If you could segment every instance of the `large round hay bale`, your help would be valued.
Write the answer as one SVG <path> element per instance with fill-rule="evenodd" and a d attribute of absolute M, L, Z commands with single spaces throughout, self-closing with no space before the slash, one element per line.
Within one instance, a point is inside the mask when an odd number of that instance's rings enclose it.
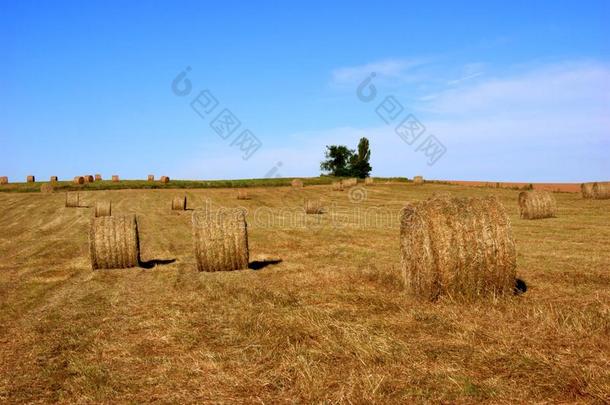
<path fill-rule="evenodd" d="M 95 205 L 94 214 L 95 217 L 111 216 L 111 201 L 96 201 Z"/>
<path fill-rule="evenodd" d="M 591 183 L 582 183 L 581 186 L 581 193 L 583 198 L 588 199 L 593 198 L 593 188 L 594 182 L 589 182 Z"/>
<path fill-rule="evenodd" d="M 419 185 L 424 184 L 424 180 L 422 176 L 415 176 L 413 179 L 413 183 Z"/>
<path fill-rule="evenodd" d="M 114 217 L 108 216 L 92 218 L 89 235 L 89 241 L 91 264 L 93 270 L 100 269 L 125 268 L 135 267 L 139 265 L 140 254 L 139 249 L 139 239 L 136 219 L 135 215 Z"/>
<path fill-rule="evenodd" d="M 28 183 L 31 183 L 35 182 L 35 176 L 33 175 L 28 175 L 26 180 L 27 180 Z"/>
<path fill-rule="evenodd" d="M 187 204 L 187 197 L 185 196 L 175 196 L 172 200 L 171 210 L 186 210 Z"/>
<path fill-rule="evenodd" d="M 596 199 L 609 199 L 610 197 L 610 182 L 595 182 L 593 185 L 592 190 L 593 198 Z"/>
<path fill-rule="evenodd" d="M 317 199 L 318 200 L 306 200 L 304 209 L 306 214 L 322 214 L 323 210 L 323 208 L 321 200 Z"/>
<path fill-rule="evenodd" d="M 102 181 L 102 175 L 100 174 L 95 174 L 94 180 L 97 181 Z"/>
<path fill-rule="evenodd" d="M 119 182 L 120 180 L 119 181 L 119 176 L 117 175 L 112 175 L 112 182 Z"/>
<path fill-rule="evenodd" d="M 47 183 L 43 183 L 40 188 L 40 192 L 43 193 L 51 193 L 54 191 L 54 187 L 51 184 Z"/>
<path fill-rule="evenodd" d="M 161 176 L 160 181 L 161 183 L 165 184 L 169 183 L 170 180 L 168 176 Z"/>
<path fill-rule="evenodd" d="M 250 199 L 248 191 L 243 189 L 237 191 L 237 199 L 240 200 L 248 200 Z"/>
<path fill-rule="evenodd" d="M 96 180 L 95 179 L 93 175 L 87 175 L 83 176 L 85 180 L 85 183 L 92 183 Z"/>
<path fill-rule="evenodd" d="M 8 178 L 7 176 L 3 176 L 1 177 L 0 178 L 0 184 L 7 184 L 9 183 Z"/>
<path fill-rule="evenodd" d="M 73 182 L 76 184 L 83 184 L 85 183 L 85 179 L 84 176 L 75 176 Z"/>
<path fill-rule="evenodd" d="M 72 193 L 66 193 L 66 196 L 65 207 L 79 207 L 79 193 L 75 192 L 70 192 Z"/>
<path fill-rule="evenodd" d="M 58 177 L 56 176 L 51 176 L 50 178 L 50 182 L 54 183 L 58 181 Z"/>
<path fill-rule="evenodd" d="M 509 219 L 502 204 L 495 197 L 479 198 L 445 198 L 439 197 L 406 205 L 402 212 L 400 237 L 401 253 L 401 265 L 406 288 L 411 295 L 430 300 L 435 300 L 441 296 L 472 298 L 492 294 L 502 294 L 512 292 L 515 284 L 516 250 Z"/>
<path fill-rule="evenodd" d="M 519 193 L 518 201 L 520 209 L 520 215 L 522 219 L 538 219 L 554 217 L 556 213 L 556 202 L 554 197 L 549 191 L 535 190 L 525 191 Z"/>
<path fill-rule="evenodd" d="M 344 186 L 342 182 L 341 181 L 337 181 L 332 183 L 332 190 L 335 191 L 342 191 L 344 190 Z"/>
<path fill-rule="evenodd" d="M 358 181 L 358 179 L 356 178 L 351 178 L 347 179 L 343 179 L 342 182 L 343 186 L 346 187 L 351 187 L 357 185 Z"/>
<path fill-rule="evenodd" d="M 150 181 L 151 182 L 155 180 L 155 178 L 154 174 L 149 174 L 147 177 L 147 181 Z"/>
<path fill-rule="evenodd" d="M 370 177 L 366 177 L 364 180 L 364 184 L 367 185 L 373 185 L 374 183 L 374 179 Z"/>
<path fill-rule="evenodd" d="M 304 184 L 302 180 L 298 179 L 293 179 L 291 182 L 291 186 L 294 188 L 303 188 L 304 186 Z"/>
<path fill-rule="evenodd" d="M 222 271 L 229 271 L 247 268 L 249 263 L 249 256 L 247 226 L 244 210 L 236 209 L 229 209 L 211 213 L 207 211 L 194 211 L 192 219 L 192 229 L 195 257 L 198 270 L 207 272 Z"/>

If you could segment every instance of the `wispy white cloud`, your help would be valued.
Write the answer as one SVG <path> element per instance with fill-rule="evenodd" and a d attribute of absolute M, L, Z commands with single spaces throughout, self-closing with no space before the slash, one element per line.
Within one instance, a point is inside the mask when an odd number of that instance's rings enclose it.
<path fill-rule="evenodd" d="M 345 84 L 352 85 L 361 81 L 374 72 L 377 76 L 379 80 L 387 80 L 404 81 L 413 80 L 417 77 L 412 70 L 417 67 L 421 66 L 427 62 L 423 59 L 386 59 L 383 60 L 356 66 L 336 68 L 332 73 L 332 83 L 339 85 Z"/>

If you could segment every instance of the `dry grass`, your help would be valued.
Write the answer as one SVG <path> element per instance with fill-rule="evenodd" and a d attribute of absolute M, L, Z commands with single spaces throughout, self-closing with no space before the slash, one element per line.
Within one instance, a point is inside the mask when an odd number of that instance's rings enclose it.
<path fill-rule="evenodd" d="M 95 217 L 91 220 L 91 224 L 89 234 L 89 249 L 92 270 L 103 269 L 119 269 L 135 267 L 139 265 L 139 259 L 140 255 L 137 223 L 135 215 L 129 215 L 127 216 L 119 216 L 113 217 L 109 216 Z"/>
<path fill-rule="evenodd" d="M 112 208 L 112 206 L 111 201 L 107 200 L 103 200 L 105 201 L 96 201 L 95 203 L 94 212 L 94 216 L 96 217 L 111 216 Z"/>
<path fill-rule="evenodd" d="M 65 202 L 65 207 L 72 208 L 76 208 L 80 206 L 80 196 L 78 192 L 68 192 L 70 193 L 66 193 Z"/>
<path fill-rule="evenodd" d="M 84 176 L 75 176 L 73 180 L 74 184 L 83 184 L 85 183 L 85 179 Z"/>
<path fill-rule="evenodd" d="M 171 264 L 145 269 L 91 271 L 87 238 L 92 211 L 85 209 L 64 209 L 62 193 L 0 193 L 0 402 L 8 403 L 390 403 L 604 403 L 610 391 L 610 200 L 586 200 L 576 193 L 557 193 L 558 217 L 542 221 L 519 221 L 518 191 L 429 184 L 412 188 L 401 183 L 369 187 L 366 200 L 354 205 L 344 193 L 333 193 L 327 185 L 309 186 L 297 192 L 289 187 L 252 188 L 252 192 L 265 198 L 237 202 L 233 188 L 188 190 L 189 206 L 201 208 L 209 198 L 215 206 L 248 208 L 248 241 L 251 258 L 266 254 L 282 257 L 283 262 L 256 270 L 209 273 L 196 271 L 190 215 L 176 215 L 166 208 L 177 190 L 123 190 L 81 191 L 83 200 L 112 200 L 114 213 L 138 214 L 142 261 L 177 259 Z M 517 275 L 529 284 L 524 295 L 460 303 L 444 298 L 433 304 L 421 302 L 404 293 L 401 273 L 398 217 L 382 227 L 365 227 L 353 217 L 360 210 L 380 207 L 398 213 L 406 201 L 421 201 L 438 191 L 449 191 L 457 197 L 497 196 L 508 210 L 517 247 Z M 303 199 L 323 198 L 328 209 L 334 206 L 342 226 L 332 229 L 333 215 L 303 216 L 317 223 L 314 227 L 264 226 L 256 222 L 254 208 L 263 206 L 278 217 L 285 217 L 285 206 L 302 210 Z"/>
<path fill-rule="evenodd" d="M 187 206 L 187 197 L 185 196 L 174 196 L 172 200 L 171 209 L 175 211 L 182 211 L 186 210 Z"/>
<path fill-rule="evenodd" d="M 343 191 L 344 189 L 344 187 L 343 182 L 339 181 L 335 181 L 337 182 L 333 182 L 331 186 L 333 191 Z"/>
<path fill-rule="evenodd" d="M 232 271 L 247 268 L 249 263 L 248 234 L 244 211 L 240 209 L 231 209 L 221 212 L 213 213 L 205 211 L 194 211 L 192 218 L 192 234 L 194 249 L 194 254 L 198 270 L 203 272 Z"/>
<path fill-rule="evenodd" d="M 556 216 L 557 207 L 556 206 L 556 201 L 552 193 L 545 191 L 537 191 L 534 190 L 530 191 L 524 191 L 519 193 L 518 200 L 520 211 L 520 217 L 523 219 L 536 219 L 551 218 Z"/>
<path fill-rule="evenodd" d="M 516 250 L 509 219 L 502 204 L 495 197 L 481 198 L 458 198 L 434 197 L 429 200 L 413 203 L 406 206 L 401 215 L 401 265 L 407 292 L 414 296 L 433 301 L 443 296 L 454 298 L 479 298 L 491 295 L 497 296 L 513 292 L 515 285 Z"/>

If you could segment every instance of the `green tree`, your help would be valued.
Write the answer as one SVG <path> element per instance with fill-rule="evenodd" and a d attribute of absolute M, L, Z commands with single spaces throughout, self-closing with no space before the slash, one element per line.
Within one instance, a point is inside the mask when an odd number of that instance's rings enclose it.
<path fill-rule="evenodd" d="M 371 153 L 369 145 L 369 140 L 364 137 L 360 139 L 358 146 L 358 152 L 355 154 L 353 154 L 350 160 L 350 171 L 352 176 L 360 178 L 367 178 L 372 170 L 372 168 L 369 162 Z"/>
<path fill-rule="evenodd" d="M 337 177 L 351 176 L 351 170 L 350 163 L 354 154 L 354 150 L 349 149 L 343 145 L 326 145 L 325 158 L 327 159 L 320 163 L 320 167 L 322 171 Z"/>

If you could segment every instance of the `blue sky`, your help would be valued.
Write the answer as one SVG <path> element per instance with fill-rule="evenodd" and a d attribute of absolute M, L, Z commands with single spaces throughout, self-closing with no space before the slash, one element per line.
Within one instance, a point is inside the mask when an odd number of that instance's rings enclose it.
<path fill-rule="evenodd" d="M 42 179 L 54 174 L 64 178 L 87 173 L 118 174 L 125 178 L 143 178 L 149 173 L 173 177 L 207 179 L 318 175 L 325 145 L 341 143 L 354 147 L 362 135 L 371 140 L 373 175 L 497 181 L 562 181 L 607 180 L 610 172 L 610 3 L 606 1 L 408 2 L 210 2 L 112 1 L 62 2 L 0 1 L 0 143 L 3 148 L 0 172 L 16 182 L 31 173 Z M 210 123 L 226 107 L 242 124 L 225 140 L 211 128 Z M 396 133 L 397 124 L 411 114 L 426 130 L 409 144 Z M 218 101 L 216 108 L 203 118 L 191 108 L 191 102 L 205 89 Z M 191 92 L 180 97 L 172 91 L 172 81 L 188 67 Z M 373 72 L 376 98 L 364 103 L 357 95 L 358 86 Z M 246 129 L 262 144 L 246 161 L 239 140 Z M 425 149 L 434 140 L 437 149 Z"/>

